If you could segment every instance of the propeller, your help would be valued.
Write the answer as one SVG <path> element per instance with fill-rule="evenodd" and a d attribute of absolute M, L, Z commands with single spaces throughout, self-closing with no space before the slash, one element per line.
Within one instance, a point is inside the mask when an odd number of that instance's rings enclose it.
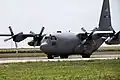
<path fill-rule="evenodd" d="M 98 29 L 95 27 L 89 35 L 88 38 L 90 41 L 92 38 L 93 33 Z"/>
<path fill-rule="evenodd" d="M 88 37 L 88 31 L 87 33 L 86 28 L 85 30 L 83 26 L 81 29 L 84 33 L 85 31 L 85 37 Z"/>
<path fill-rule="evenodd" d="M 19 36 L 19 35 L 24 33 L 22 32 L 21 32 L 15 35 L 13 32 L 12 28 L 10 27 L 12 26 L 7 27 L 9 28 L 11 35 L 11 37 L 7 39 L 4 40 L 5 42 L 11 39 L 13 39 L 13 40 L 15 43 L 15 47 L 18 48 L 17 42 L 20 42 L 17 40 L 17 36 Z"/>
<path fill-rule="evenodd" d="M 87 31 L 83 28 L 81 28 L 82 32 L 83 30 L 87 36 L 85 40 L 83 40 L 82 44 L 83 44 L 87 43 L 85 42 L 92 39 L 92 37 L 93 33 L 97 30 L 96 26 L 89 35 L 88 35 Z"/>
<path fill-rule="evenodd" d="M 97 29 L 97 28 L 96 26 L 88 36 L 88 32 L 86 31 L 87 30 L 82 27 L 81 30 L 86 33 L 85 34 L 87 37 L 87 39 L 92 39 L 93 32 L 94 33 Z"/>
<path fill-rule="evenodd" d="M 28 44 L 35 47 L 36 45 L 40 45 L 41 39 L 42 41 L 43 36 L 46 36 L 41 34 L 43 33 L 43 32 L 45 28 L 42 26 L 42 27 L 39 34 L 35 34 L 35 33 L 31 31 L 29 32 L 33 35 L 33 39 L 30 43 L 29 41 Z"/>

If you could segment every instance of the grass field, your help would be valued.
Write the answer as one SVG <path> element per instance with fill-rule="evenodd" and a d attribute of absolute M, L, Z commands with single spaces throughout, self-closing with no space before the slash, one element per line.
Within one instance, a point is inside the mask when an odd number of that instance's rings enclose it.
<path fill-rule="evenodd" d="M 68 62 L 40 62 L 30 63 L 32 62 L 24 63 L 20 63 L 4 64 L 0 64 L 0 80 L 120 80 L 120 60 L 104 60 L 98 61 L 100 60 L 94 61 L 96 60 L 92 60 L 90 61 L 86 61 Z"/>

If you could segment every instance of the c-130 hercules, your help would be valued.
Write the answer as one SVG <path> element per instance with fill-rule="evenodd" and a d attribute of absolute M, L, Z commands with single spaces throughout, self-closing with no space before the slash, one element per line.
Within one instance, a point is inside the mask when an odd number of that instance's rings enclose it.
<path fill-rule="evenodd" d="M 28 42 L 28 45 L 33 46 L 40 46 L 40 50 L 41 50 L 46 54 L 47 54 L 48 59 L 54 59 L 52 58 L 60 56 L 60 58 L 68 58 L 69 55 L 76 55 L 74 54 L 80 55 L 84 58 L 90 58 L 90 57 L 94 51 L 96 51 L 105 41 L 109 36 L 113 36 L 114 35 L 114 31 L 111 25 L 111 18 L 110 11 L 109 0 L 104 0 L 103 3 L 101 14 L 99 22 L 98 28 L 92 29 L 94 30 L 90 33 L 89 33 L 83 28 L 81 29 L 85 32 L 83 33 L 79 33 L 77 34 L 69 32 L 64 32 L 66 33 L 59 32 L 47 35 L 42 35 L 44 28 L 43 26 L 41 30 L 39 35 L 32 32 L 30 33 L 32 34 L 23 34 L 22 32 L 15 35 L 14 34 L 11 28 L 12 27 L 9 27 L 11 34 L 0 34 L 0 36 L 12 36 L 11 38 L 4 40 L 6 41 L 13 38 L 13 41 L 18 42 L 22 41 L 23 40 L 28 37 L 33 37 L 33 40 L 30 42 Z M 17 48 L 17 45 L 16 46 Z"/>

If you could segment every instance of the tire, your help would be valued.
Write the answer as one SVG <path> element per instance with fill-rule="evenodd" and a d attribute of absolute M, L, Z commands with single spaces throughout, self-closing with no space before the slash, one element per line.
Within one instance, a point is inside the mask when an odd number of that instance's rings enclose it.
<path fill-rule="evenodd" d="M 90 58 L 90 55 L 82 55 L 82 58 Z"/>
<path fill-rule="evenodd" d="M 68 55 L 60 55 L 60 57 L 61 59 L 68 58 Z"/>

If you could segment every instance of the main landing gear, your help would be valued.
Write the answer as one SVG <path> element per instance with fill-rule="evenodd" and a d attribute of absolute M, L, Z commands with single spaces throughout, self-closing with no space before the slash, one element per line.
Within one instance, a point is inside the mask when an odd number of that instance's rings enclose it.
<path fill-rule="evenodd" d="M 46 56 L 48 57 L 46 58 L 50 59 L 54 59 L 55 56 L 50 54 Z M 82 55 L 82 58 L 90 58 L 90 55 L 89 54 L 86 54 Z M 60 55 L 60 58 L 63 59 L 68 58 L 68 55 Z"/>
<path fill-rule="evenodd" d="M 60 55 L 60 57 L 61 59 L 66 58 L 68 58 L 68 55 Z"/>
<path fill-rule="evenodd" d="M 90 58 L 90 55 L 86 54 L 87 55 L 82 55 L 82 58 Z"/>
<path fill-rule="evenodd" d="M 47 57 L 49 59 L 54 59 L 54 55 L 48 54 Z M 61 59 L 68 58 L 68 55 L 60 55 L 60 57 Z"/>

